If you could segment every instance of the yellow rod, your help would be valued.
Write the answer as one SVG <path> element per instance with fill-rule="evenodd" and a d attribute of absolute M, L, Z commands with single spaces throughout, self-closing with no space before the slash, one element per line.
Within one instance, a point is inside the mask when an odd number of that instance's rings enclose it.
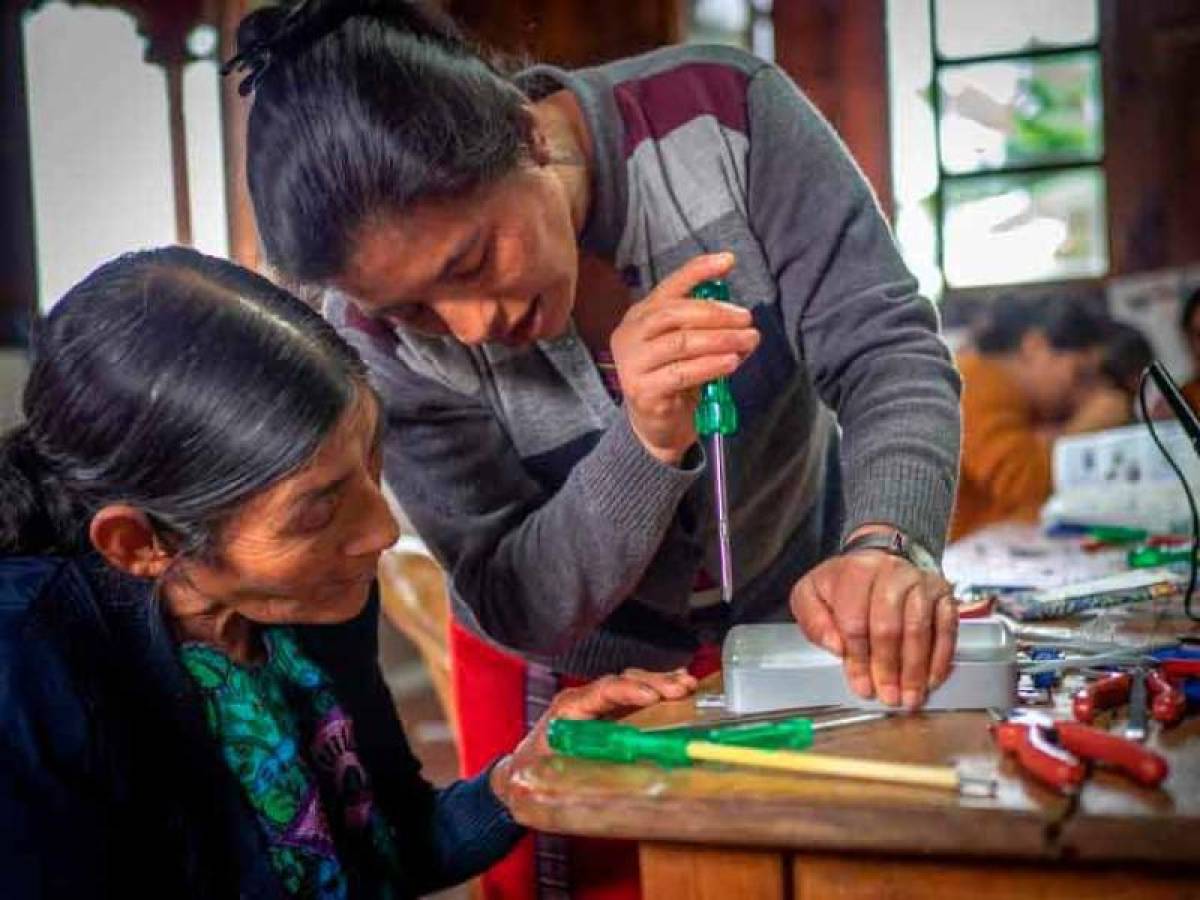
<path fill-rule="evenodd" d="M 687 746 L 687 755 L 694 760 L 818 775 L 909 784 L 958 791 L 961 786 L 955 767 L 908 764 L 781 750 L 767 750 L 692 740 Z"/>

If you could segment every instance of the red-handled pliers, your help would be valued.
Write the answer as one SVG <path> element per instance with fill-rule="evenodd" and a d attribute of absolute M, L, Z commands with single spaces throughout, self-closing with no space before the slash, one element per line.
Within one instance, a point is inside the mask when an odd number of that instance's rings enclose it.
<path fill-rule="evenodd" d="M 1105 764 L 1123 773 L 1138 783 L 1148 787 L 1157 787 L 1169 774 L 1169 765 L 1162 756 L 1136 743 L 1101 730 L 1067 720 L 1055 721 L 1044 713 L 1018 709 L 991 726 L 1000 749 L 1015 755 L 1022 767 L 1038 780 L 1064 793 L 1075 793 L 1088 775 L 1087 763 Z"/>
<path fill-rule="evenodd" d="M 1133 677 L 1124 671 L 1108 674 L 1079 689 L 1072 698 L 1072 707 L 1074 718 L 1081 723 L 1091 724 L 1100 711 L 1114 708 L 1122 705 L 1129 699 Z M 1179 686 L 1166 675 L 1175 674 L 1168 670 L 1164 673 L 1156 669 L 1148 669 L 1146 673 L 1146 686 L 1151 699 L 1151 716 L 1164 725 L 1171 726 L 1181 721 L 1186 711 L 1186 698 Z M 1167 664 L 1159 663 L 1165 671 Z"/>

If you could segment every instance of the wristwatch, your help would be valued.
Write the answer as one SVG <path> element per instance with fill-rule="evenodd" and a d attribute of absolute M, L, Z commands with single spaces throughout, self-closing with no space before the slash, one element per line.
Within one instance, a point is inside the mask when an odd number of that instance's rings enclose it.
<path fill-rule="evenodd" d="M 905 559 L 919 569 L 941 575 L 941 567 L 932 554 L 923 546 L 898 529 L 893 528 L 886 531 L 872 531 L 846 541 L 839 550 L 842 555 L 865 550 L 876 550 Z"/>

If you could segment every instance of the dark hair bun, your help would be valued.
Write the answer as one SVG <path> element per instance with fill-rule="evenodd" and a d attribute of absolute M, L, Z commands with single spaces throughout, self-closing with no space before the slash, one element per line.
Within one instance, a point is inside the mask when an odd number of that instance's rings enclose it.
<path fill-rule="evenodd" d="M 274 5 L 264 7 L 246 15 L 239 24 L 236 36 L 236 52 L 240 54 L 254 47 L 274 40 L 278 35 L 290 12 L 289 7 L 282 5 Z"/>

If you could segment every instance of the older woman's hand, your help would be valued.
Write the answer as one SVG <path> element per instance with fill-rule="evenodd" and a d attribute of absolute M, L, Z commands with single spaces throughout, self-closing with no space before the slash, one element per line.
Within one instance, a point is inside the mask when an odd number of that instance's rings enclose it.
<path fill-rule="evenodd" d="M 691 694 L 697 686 L 697 680 L 683 669 L 667 672 L 654 672 L 630 667 L 619 675 L 604 676 L 580 687 L 566 689 L 556 695 L 546 712 L 510 756 L 503 759 L 493 767 L 489 781 L 494 792 L 507 806 L 509 784 L 512 771 L 552 752 L 547 741 L 548 724 L 554 718 L 578 719 L 614 718 L 638 708 L 651 705 L 662 700 L 679 700 Z"/>

